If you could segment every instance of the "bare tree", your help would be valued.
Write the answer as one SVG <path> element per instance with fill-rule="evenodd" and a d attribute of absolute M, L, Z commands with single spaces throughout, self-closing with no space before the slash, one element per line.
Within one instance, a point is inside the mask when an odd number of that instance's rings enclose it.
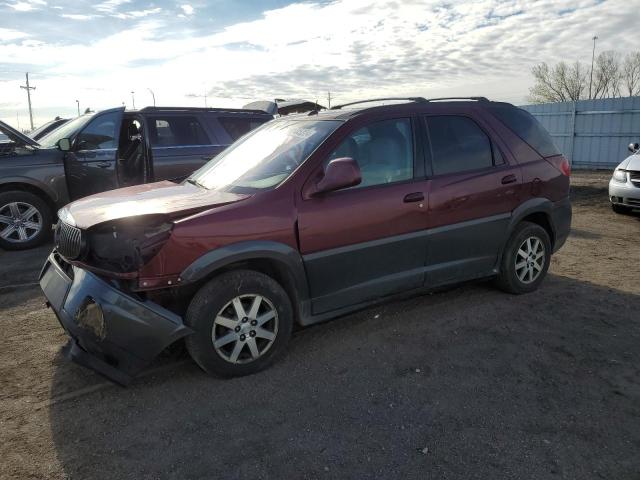
<path fill-rule="evenodd" d="M 571 64 L 562 61 L 553 66 L 543 63 L 536 65 L 531 70 L 535 83 L 530 89 L 529 101 L 536 103 L 575 101 L 589 98 L 589 92 L 586 87 L 588 77 L 590 72 L 588 67 L 579 62 Z M 620 54 L 613 51 L 605 51 L 598 55 L 593 67 L 593 87 L 591 93 L 591 99 L 619 97 L 626 95 L 640 95 L 640 51 L 628 54 L 622 62 Z"/>
<path fill-rule="evenodd" d="M 575 101 L 580 99 L 586 85 L 587 71 L 583 65 L 579 62 L 569 65 L 563 61 L 550 68 L 545 62 L 535 66 L 531 69 L 535 79 L 535 85 L 530 88 L 530 94 L 529 98 L 531 102 L 536 103 Z"/>
<path fill-rule="evenodd" d="M 624 88 L 624 93 L 630 96 L 640 95 L 640 50 L 629 54 L 625 57 L 622 69 L 622 79 L 621 81 Z"/>
<path fill-rule="evenodd" d="M 619 54 L 613 51 L 606 51 L 599 54 L 596 60 L 594 68 L 594 86 L 592 96 L 593 99 L 602 98 L 613 98 L 621 96 L 621 70 L 619 58 Z"/>

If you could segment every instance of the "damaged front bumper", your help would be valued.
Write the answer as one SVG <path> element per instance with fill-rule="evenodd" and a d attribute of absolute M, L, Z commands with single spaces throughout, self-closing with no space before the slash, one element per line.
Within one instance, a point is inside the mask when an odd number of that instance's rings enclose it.
<path fill-rule="evenodd" d="M 54 250 L 47 260 L 41 272 L 39 281 L 48 303 L 71 338 L 71 347 L 66 354 L 75 362 L 94 370 L 120 385 L 126 385 L 166 347 L 193 331 L 182 323 L 181 317 L 155 303 L 136 298 L 121 291 L 110 283 L 87 271 L 67 263 Z"/>

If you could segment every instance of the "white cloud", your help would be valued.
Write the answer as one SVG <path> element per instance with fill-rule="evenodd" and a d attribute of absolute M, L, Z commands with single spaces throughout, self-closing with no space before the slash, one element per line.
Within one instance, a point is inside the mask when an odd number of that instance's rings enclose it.
<path fill-rule="evenodd" d="M 126 4 L 131 2 L 133 0 L 107 0 L 105 1 L 94 5 L 94 9 L 100 12 L 105 13 L 112 13 L 117 11 L 121 5 Z"/>
<path fill-rule="evenodd" d="M 185 15 L 192 15 L 194 12 L 194 7 L 189 4 L 183 4 L 180 6 Z"/>
<path fill-rule="evenodd" d="M 111 15 L 116 18 L 125 19 L 142 18 L 151 15 L 159 13 L 163 10 L 161 9 L 163 8 L 158 7 L 144 10 L 123 12 L 115 13 Z"/>
<path fill-rule="evenodd" d="M 38 8 L 46 5 L 46 2 L 43 0 L 27 0 L 25 1 L 18 1 L 14 3 L 5 3 L 5 5 L 11 8 L 16 11 L 27 12 L 38 9 Z"/>
<path fill-rule="evenodd" d="M 146 88 L 153 88 L 159 105 L 201 105 L 202 99 L 185 97 L 187 93 L 210 91 L 209 105 L 238 106 L 249 100 L 284 96 L 317 98 L 321 103 L 330 89 L 338 102 L 375 96 L 416 95 L 430 96 L 457 95 L 481 95 L 517 103 L 524 102 L 531 82 L 530 67 L 540 61 L 590 61 L 592 35 L 598 34 L 598 51 L 614 49 L 624 52 L 639 49 L 636 25 L 628 20 L 631 12 L 640 10 L 640 0 L 574 0 L 570 11 L 562 1 L 493 0 L 436 2 L 432 0 L 418 0 L 394 3 L 381 0 L 338 0 L 320 3 L 300 3 L 265 12 L 258 20 L 238 23 L 215 33 L 196 33 L 192 24 L 163 16 L 157 7 L 125 13 L 123 0 L 109 0 L 94 7 L 100 14 L 141 19 L 113 34 L 90 42 L 80 41 L 72 45 L 25 43 L 26 34 L 9 29 L 0 30 L 0 57 L 4 64 L 30 64 L 41 74 L 33 76 L 35 110 L 60 107 L 59 114 L 73 114 L 74 99 L 80 97 L 82 105 L 99 109 L 130 102 L 130 90 L 136 90 L 136 106 L 152 103 Z M 0 108 L 0 116 L 12 122 L 16 111 Z M 4 92 L 18 91 L 18 83 L 0 86 Z"/>
<path fill-rule="evenodd" d="M 12 29 L 4 28 L 0 27 L 0 42 L 6 42 L 28 37 L 30 34 Z"/>
<path fill-rule="evenodd" d="M 61 14 L 61 17 L 70 19 L 75 20 L 84 21 L 93 19 L 97 17 L 96 15 L 78 14 Z"/>

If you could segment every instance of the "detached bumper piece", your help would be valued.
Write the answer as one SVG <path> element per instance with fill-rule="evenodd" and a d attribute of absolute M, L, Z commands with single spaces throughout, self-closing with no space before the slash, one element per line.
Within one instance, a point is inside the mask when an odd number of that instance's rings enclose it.
<path fill-rule="evenodd" d="M 51 307 L 71 339 L 70 346 L 66 353 L 68 358 L 103 375 L 116 383 L 125 386 L 166 347 L 192 332 L 182 321 L 181 317 L 154 303 L 136 298 L 119 290 L 113 285 L 91 273 L 67 263 L 54 251 L 47 260 L 40 275 L 40 285 Z"/>

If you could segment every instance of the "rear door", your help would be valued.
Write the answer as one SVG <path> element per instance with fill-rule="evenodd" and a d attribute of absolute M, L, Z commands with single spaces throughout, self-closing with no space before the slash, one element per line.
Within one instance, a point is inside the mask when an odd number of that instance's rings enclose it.
<path fill-rule="evenodd" d="M 519 187 L 522 181 L 520 170 L 517 165 L 511 165 L 496 141 L 491 139 L 486 126 L 480 119 L 462 115 L 435 115 L 424 117 L 429 140 L 428 154 L 432 171 L 428 220 L 430 232 L 427 260 L 427 284 L 432 286 L 489 275 L 496 264 L 499 251 L 505 239 L 512 210 L 517 206 Z"/>
<path fill-rule="evenodd" d="M 146 117 L 147 131 L 151 150 L 153 174 L 154 181 L 167 180 L 180 180 L 186 177 L 199 168 L 225 148 L 216 138 L 214 132 L 208 131 L 204 128 L 200 115 L 185 113 L 176 114 L 170 113 L 157 113 Z"/>
<path fill-rule="evenodd" d="M 299 243 L 311 291 L 313 313 L 317 314 L 368 301 L 389 294 L 422 286 L 426 253 L 426 238 L 427 186 L 424 176 L 424 161 L 414 136 L 415 122 L 410 118 L 396 118 L 369 123 L 353 129 L 325 161 L 325 165 L 331 158 L 352 157 L 360 164 L 362 183 L 354 187 L 302 200 L 298 210 Z"/>
<path fill-rule="evenodd" d="M 118 140 L 124 107 L 120 107 L 97 113 L 81 131 L 77 133 L 73 141 L 71 150 L 66 152 L 64 160 L 68 186 L 71 199 L 78 199 L 96 193 L 117 188 L 118 186 L 116 170 Z"/>

